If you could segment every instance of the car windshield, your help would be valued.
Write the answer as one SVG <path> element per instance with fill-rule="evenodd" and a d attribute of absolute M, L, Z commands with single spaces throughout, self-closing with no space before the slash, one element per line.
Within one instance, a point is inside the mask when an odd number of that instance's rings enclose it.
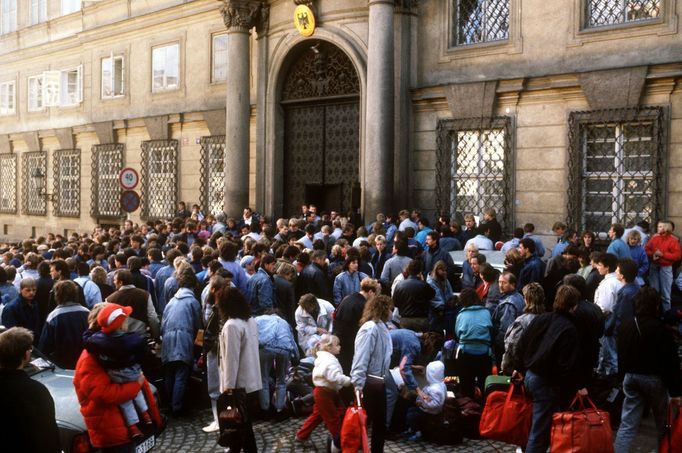
<path fill-rule="evenodd" d="M 54 369 L 55 365 L 46 358 L 45 358 L 41 352 L 34 348 L 32 352 L 31 361 L 24 367 L 24 371 L 30 376 L 32 376 L 41 372 L 46 369 Z"/>

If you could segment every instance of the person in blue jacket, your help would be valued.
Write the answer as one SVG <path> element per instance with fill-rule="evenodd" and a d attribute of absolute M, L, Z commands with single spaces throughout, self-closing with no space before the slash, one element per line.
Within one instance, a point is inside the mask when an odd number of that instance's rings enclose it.
<path fill-rule="evenodd" d="M 456 355 L 458 374 L 460 378 L 461 391 L 466 396 L 475 398 L 475 389 L 477 385 L 482 391 L 485 379 L 490 374 L 492 365 L 492 340 L 491 336 L 492 322 L 489 310 L 484 307 L 475 291 L 470 288 L 464 288 L 460 294 L 459 301 L 463 308 L 458 314 L 455 324 L 455 334 L 459 344 L 457 350 Z"/>

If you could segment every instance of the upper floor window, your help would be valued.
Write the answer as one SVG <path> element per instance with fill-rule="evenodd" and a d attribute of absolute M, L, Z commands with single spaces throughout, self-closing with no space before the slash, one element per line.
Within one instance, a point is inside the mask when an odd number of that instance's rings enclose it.
<path fill-rule="evenodd" d="M 438 125 L 437 175 L 436 173 L 437 210 L 452 215 L 472 213 L 481 216 L 485 208 L 493 208 L 498 214 L 498 219 L 506 231 L 512 228 L 513 194 L 511 119 L 507 117 L 495 117 L 454 120 L 441 120 Z"/>
<path fill-rule="evenodd" d="M 28 111 L 30 112 L 39 111 L 43 110 L 44 106 L 43 101 L 43 78 L 42 74 L 40 75 L 32 76 L 28 77 L 28 82 L 27 86 L 28 94 Z"/>
<path fill-rule="evenodd" d="M 179 88 L 180 76 L 179 78 L 180 55 L 179 44 L 172 44 L 153 48 L 152 55 L 152 92 L 174 90 Z"/>
<path fill-rule="evenodd" d="M 0 83 L 0 115 L 10 115 L 15 113 L 16 109 L 16 103 L 15 82 L 13 81 L 6 82 Z"/>
<path fill-rule="evenodd" d="M 211 82 L 224 82 L 226 79 L 228 61 L 227 60 L 227 34 L 221 34 L 213 35 L 212 40 L 212 73 Z"/>
<path fill-rule="evenodd" d="M 479 43 L 507 40 L 509 35 L 510 0 L 453 0 L 453 45 L 461 46 Z"/>
<path fill-rule="evenodd" d="M 663 112 L 661 108 L 642 108 L 570 113 L 569 122 L 569 223 L 581 229 L 588 229 L 597 233 L 606 233 L 613 223 L 631 225 L 643 220 L 653 223 L 663 217 L 665 146 Z"/>
<path fill-rule="evenodd" d="M 64 15 L 70 14 L 77 11 L 81 10 L 81 0 L 61 0 L 61 14 Z"/>
<path fill-rule="evenodd" d="M 16 31 L 17 27 L 17 0 L 0 0 L 0 34 L 4 34 L 9 33 Z"/>
<path fill-rule="evenodd" d="M 47 0 L 30 0 L 30 15 L 29 19 L 30 21 L 30 25 L 33 25 L 47 21 Z"/>
<path fill-rule="evenodd" d="M 62 70 L 60 76 L 60 95 L 59 106 L 70 106 L 79 104 L 82 100 L 82 66 L 77 67 L 77 68 Z"/>
<path fill-rule="evenodd" d="M 113 57 L 102 58 L 101 69 L 102 67 L 102 98 L 111 98 L 124 95 L 124 56 L 113 56 Z"/>
<path fill-rule="evenodd" d="M 662 0 L 586 0 L 585 4 L 586 10 L 585 16 L 586 20 L 586 28 L 629 23 L 659 18 L 662 13 Z"/>

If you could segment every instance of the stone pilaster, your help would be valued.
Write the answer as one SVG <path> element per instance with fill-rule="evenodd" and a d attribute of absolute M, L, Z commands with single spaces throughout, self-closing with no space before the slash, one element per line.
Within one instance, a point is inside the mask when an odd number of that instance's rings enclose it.
<path fill-rule="evenodd" d="M 367 82 L 364 169 L 364 218 L 371 219 L 378 213 L 393 210 L 394 192 L 394 131 L 395 127 L 394 116 L 394 18 L 395 0 L 369 0 L 369 29 L 367 67 Z"/>
<path fill-rule="evenodd" d="M 229 215 L 236 216 L 241 214 L 242 210 L 249 202 L 249 157 L 250 107 L 250 55 L 249 48 L 250 32 L 253 27 L 262 30 L 267 27 L 268 11 L 264 2 L 245 0 L 222 0 L 221 12 L 227 29 L 228 41 L 228 59 L 231 69 L 227 72 L 226 121 L 226 143 L 225 192 L 224 210 Z"/>

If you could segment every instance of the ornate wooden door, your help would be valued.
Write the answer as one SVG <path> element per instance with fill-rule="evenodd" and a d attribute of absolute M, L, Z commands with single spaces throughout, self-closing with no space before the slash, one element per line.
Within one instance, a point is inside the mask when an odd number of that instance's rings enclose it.
<path fill-rule="evenodd" d="M 321 206 L 322 209 L 345 211 L 353 207 L 353 188 L 358 185 L 359 177 L 359 80 L 350 60 L 340 49 L 326 42 L 318 42 L 303 51 L 291 68 L 285 82 L 282 99 L 285 115 L 284 186 L 284 196 L 285 214 L 297 213 L 301 204 L 315 201 L 319 204 L 332 203 L 340 205 Z M 337 202 L 324 197 L 324 193 L 315 200 L 306 199 L 306 188 L 310 197 L 311 191 L 329 191 Z"/>

